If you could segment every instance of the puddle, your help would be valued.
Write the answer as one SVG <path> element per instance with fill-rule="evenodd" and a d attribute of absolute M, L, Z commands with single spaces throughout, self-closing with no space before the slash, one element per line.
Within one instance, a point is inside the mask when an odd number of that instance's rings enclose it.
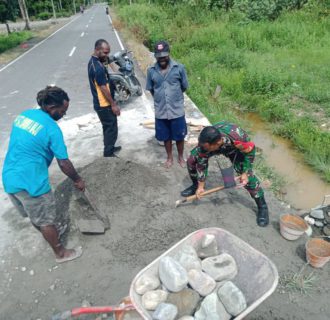
<path fill-rule="evenodd" d="M 275 169 L 277 173 L 284 177 L 287 183 L 285 189 L 287 193 L 284 195 L 284 199 L 298 209 L 309 209 L 321 203 L 323 200 L 324 195 L 330 194 L 330 184 L 325 183 L 310 167 L 305 164 L 302 155 L 298 152 L 294 150 L 294 146 L 287 140 L 279 137 L 274 136 L 268 131 L 265 123 L 255 114 L 250 114 L 246 117 L 253 125 L 253 140 L 259 148 L 263 149 L 263 154 L 267 161 L 267 163 Z"/>

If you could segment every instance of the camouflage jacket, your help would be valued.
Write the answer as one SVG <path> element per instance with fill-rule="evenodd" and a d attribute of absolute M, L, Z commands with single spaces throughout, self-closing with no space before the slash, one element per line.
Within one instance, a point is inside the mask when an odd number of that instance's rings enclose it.
<path fill-rule="evenodd" d="M 246 173 L 252 170 L 252 165 L 255 154 L 255 147 L 254 143 L 250 141 L 248 134 L 242 129 L 236 125 L 225 121 L 221 121 L 213 125 L 223 135 L 224 144 L 217 150 L 212 152 L 208 152 L 198 146 L 191 151 L 192 156 L 196 157 L 197 166 L 196 167 L 198 179 L 200 181 L 205 181 L 208 165 L 208 159 L 214 155 L 223 155 L 229 158 L 237 171 L 238 164 L 240 173 L 246 172 Z"/>

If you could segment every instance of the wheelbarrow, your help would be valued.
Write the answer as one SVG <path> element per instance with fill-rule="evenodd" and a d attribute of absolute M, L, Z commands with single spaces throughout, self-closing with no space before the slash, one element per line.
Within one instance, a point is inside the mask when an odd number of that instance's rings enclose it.
<path fill-rule="evenodd" d="M 278 283 L 278 272 L 276 267 L 270 259 L 233 234 L 221 228 L 204 228 L 196 231 L 190 234 L 169 249 L 137 274 L 131 284 L 129 297 L 117 307 L 99 307 L 79 308 L 67 311 L 52 318 L 52 320 L 62 320 L 82 314 L 93 313 L 103 313 L 114 312 L 116 320 L 137 319 L 152 319 L 152 313 L 145 309 L 142 304 L 141 296 L 135 292 L 135 282 L 143 275 L 158 275 L 158 267 L 160 259 L 165 256 L 174 257 L 184 246 L 189 245 L 197 248 L 203 237 L 207 234 L 211 234 L 215 236 L 221 253 L 228 253 L 234 258 L 238 267 L 238 273 L 234 280 L 236 284 L 244 294 L 247 302 L 247 308 L 237 316 L 232 319 L 240 320 L 244 318 L 274 292 Z M 127 313 L 132 311 L 131 316 L 126 318 Z"/>
<path fill-rule="evenodd" d="M 238 273 L 234 280 L 235 283 L 245 296 L 247 303 L 247 308 L 237 316 L 231 319 L 239 320 L 244 318 L 274 292 L 278 283 L 278 272 L 276 267 L 270 259 L 247 243 L 231 233 L 221 228 L 206 228 L 193 232 L 173 246 L 136 275 L 131 284 L 130 291 L 130 297 L 133 305 L 136 309 L 143 319 L 152 319 L 152 314 L 143 307 L 140 295 L 135 292 L 135 282 L 143 275 L 149 275 L 153 276 L 158 275 L 158 267 L 160 259 L 165 256 L 174 257 L 185 245 L 190 245 L 196 248 L 206 234 L 213 234 L 217 240 L 218 247 L 221 253 L 228 253 L 234 258 L 238 267 Z"/>

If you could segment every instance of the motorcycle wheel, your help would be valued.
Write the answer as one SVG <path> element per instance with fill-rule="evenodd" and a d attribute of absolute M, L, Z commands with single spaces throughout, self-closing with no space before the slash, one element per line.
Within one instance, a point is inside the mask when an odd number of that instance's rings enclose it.
<path fill-rule="evenodd" d="M 114 83 L 115 89 L 115 100 L 122 102 L 126 101 L 130 98 L 131 94 L 130 90 L 122 83 L 119 81 Z"/>
<path fill-rule="evenodd" d="M 141 96 L 143 94 L 142 87 L 139 81 L 136 77 L 137 76 L 133 76 L 132 74 L 131 78 L 132 82 L 137 88 L 136 94 L 139 96 Z"/>

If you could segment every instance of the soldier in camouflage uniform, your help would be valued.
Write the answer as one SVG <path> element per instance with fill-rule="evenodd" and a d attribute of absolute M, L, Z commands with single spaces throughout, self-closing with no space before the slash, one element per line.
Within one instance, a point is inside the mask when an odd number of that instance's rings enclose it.
<path fill-rule="evenodd" d="M 264 192 L 257 177 L 253 174 L 253 162 L 255 157 L 256 149 L 254 143 L 250 141 L 248 134 L 237 125 L 222 121 L 212 126 L 206 127 L 200 133 L 198 146 L 193 149 L 190 156 L 187 161 L 187 166 L 190 177 L 193 183 L 190 187 L 181 192 L 181 195 L 185 197 L 196 194 L 198 198 L 204 190 L 205 181 L 208 173 L 208 159 L 214 155 L 223 155 L 230 159 L 236 172 L 240 175 L 240 179 L 245 188 L 250 194 L 255 201 L 258 207 L 257 224 L 262 227 L 267 226 L 269 222 L 268 209 L 264 196 Z"/>

